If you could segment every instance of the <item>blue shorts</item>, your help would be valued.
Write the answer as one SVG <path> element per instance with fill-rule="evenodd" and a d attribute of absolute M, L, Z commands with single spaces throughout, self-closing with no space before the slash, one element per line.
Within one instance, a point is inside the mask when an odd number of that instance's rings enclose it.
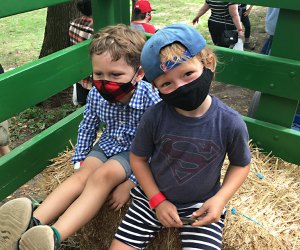
<path fill-rule="evenodd" d="M 132 172 L 129 161 L 129 152 L 131 151 L 124 151 L 110 157 L 107 157 L 103 151 L 100 147 L 98 143 L 97 143 L 90 152 L 87 157 L 91 156 L 94 157 L 95 157 L 104 163 L 105 162 L 108 160 L 115 160 L 119 162 L 122 166 L 126 174 L 126 178 L 129 178 L 132 173 Z"/>
<path fill-rule="evenodd" d="M 163 226 L 156 217 L 155 211 L 150 208 L 148 204 L 148 200 L 141 188 L 138 186 L 131 190 L 132 203 L 114 237 L 125 244 L 133 247 L 137 249 L 145 249 L 150 240 L 163 228 Z M 222 230 L 224 226 L 224 222 L 226 210 L 224 209 L 219 221 L 218 222 L 203 226 L 197 226 L 185 225 L 181 228 L 178 228 L 180 234 L 182 245 L 182 249 L 199 249 L 212 250 L 221 249 L 222 241 Z M 179 216 L 188 218 L 191 217 L 192 213 L 201 207 L 203 203 L 197 203 L 195 205 L 183 208 L 179 208 L 178 211 Z"/>

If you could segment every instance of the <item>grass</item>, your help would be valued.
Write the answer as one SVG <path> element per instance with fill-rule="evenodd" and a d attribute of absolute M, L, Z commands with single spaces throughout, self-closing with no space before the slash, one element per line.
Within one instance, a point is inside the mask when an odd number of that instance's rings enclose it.
<path fill-rule="evenodd" d="M 46 17 L 47 9 L 42 9 L 12 16 L 0 19 L 0 53 L 1 63 L 5 70 L 17 67 L 37 59 L 39 55 L 43 40 L 44 32 L 46 21 Z M 177 22 L 191 24 L 192 20 L 205 0 L 175 0 L 151 0 L 151 5 L 155 10 L 151 22 L 156 28 L 161 28 L 166 25 Z M 254 7 L 250 17 L 254 32 L 253 34 L 255 37 L 255 33 L 264 33 L 264 20 L 265 12 L 263 7 Z M 194 26 L 199 30 L 206 39 L 208 44 L 212 44 L 208 29 L 207 28 L 207 19 L 209 18 L 210 12 L 208 11 L 205 15 L 200 18 L 198 25 Z"/>
<path fill-rule="evenodd" d="M 18 67 L 29 62 L 36 60 L 39 56 L 40 50 L 42 46 L 46 20 L 47 9 L 42 9 L 12 16 L 0 19 L 0 53 L 1 63 L 5 70 L 12 68 Z M 46 109 L 42 107 L 32 107 L 17 115 L 12 118 L 11 132 L 12 148 L 20 144 L 27 139 L 40 132 L 76 109 L 71 103 L 71 98 L 66 98 L 66 104 L 56 108 Z M 151 0 L 151 5 L 155 10 L 151 22 L 156 28 L 161 28 L 169 24 L 178 22 L 192 25 L 192 20 L 205 0 Z M 265 8 L 259 7 L 254 7 L 250 16 L 252 27 L 252 35 L 256 41 L 262 41 L 265 35 L 264 30 L 264 24 Z M 195 26 L 202 34 L 206 39 L 208 44 L 212 44 L 207 25 L 207 21 L 211 12 L 208 11 L 205 15 L 200 18 L 199 23 Z"/>
<path fill-rule="evenodd" d="M 166 25 L 173 23 L 184 23 L 192 25 L 192 19 L 196 16 L 197 12 L 202 5 L 204 1 L 202 0 L 193 0 L 189 1 L 183 0 L 175 0 L 177 1 L 169 0 L 151 0 L 151 5 L 156 11 L 153 12 L 153 16 L 151 22 L 156 28 L 161 28 Z M 211 44 L 211 40 L 207 26 L 207 21 L 209 17 L 210 13 L 208 12 L 203 16 L 201 18 L 197 26 L 195 26 L 207 40 L 208 43 Z"/>
<path fill-rule="evenodd" d="M 6 71 L 10 68 L 14 68 L 37 59 L 42 45 L 46 20 L 46 9 L 42 9 L 30 12 L 16 15 L 0 19 L 0 53 L 1 63 Z"/>

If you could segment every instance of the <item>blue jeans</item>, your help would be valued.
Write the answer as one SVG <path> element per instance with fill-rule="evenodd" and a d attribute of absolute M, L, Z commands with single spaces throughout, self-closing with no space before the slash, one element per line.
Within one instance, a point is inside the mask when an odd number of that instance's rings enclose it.
<path fill-rule="evenodd" d="M 270 53 L 273 39 L 273 35 L 270 35 L 265 42 L 263 46 L 263 48 L 262 48 L 260 53 L 262 54 L 269 55 Z"/>

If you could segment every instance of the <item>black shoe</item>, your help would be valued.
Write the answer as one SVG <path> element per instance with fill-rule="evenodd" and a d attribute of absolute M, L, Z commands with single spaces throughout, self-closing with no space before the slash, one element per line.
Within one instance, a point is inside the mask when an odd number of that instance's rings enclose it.
<path fill-rule="evenodd" d="M 255 44 L 252 44 L 249 42 L 246 43 L 245 41 L 244 45 L 244 49 L 250 50 L 254 50 L 255 48 Z"/>

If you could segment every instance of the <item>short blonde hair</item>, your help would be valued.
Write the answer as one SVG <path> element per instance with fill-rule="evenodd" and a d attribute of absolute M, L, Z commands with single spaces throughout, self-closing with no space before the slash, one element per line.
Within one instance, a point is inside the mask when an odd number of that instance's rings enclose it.
<path fill-rule="evenodd" d="M 186 49 L 182 44 L 178 43 L 174 43 L 169 45 L 161 49 L 160 54 L 160 61 L 163 62 L 170 61 L 176 63 L 181 63 L 190 59 L 191 59 L 183 53 Z M 205 47 L 196 55 L 196 56 L 201 63 L 206 67 L 210 67 L 213 71 L 215 71 L 217 64 L 217 58 L 215 54 L 212 49 Z"/>
<path fill-rule="evenodd" d="M 117 61 L 122 58 L 126 61 L 127 64 L 131 66 L 135 69 L 140 66 L 140 58 L 142 49 L 147 38 L 141 32 L 123 24 L 119 24 L 112 26 L 108 26 L 102 29 L 94 35 L 91 43 L 89 52 L 91 58 L 94 54 L 99 55 L 108 52 L 110 55 L 113 61 Z"/>

